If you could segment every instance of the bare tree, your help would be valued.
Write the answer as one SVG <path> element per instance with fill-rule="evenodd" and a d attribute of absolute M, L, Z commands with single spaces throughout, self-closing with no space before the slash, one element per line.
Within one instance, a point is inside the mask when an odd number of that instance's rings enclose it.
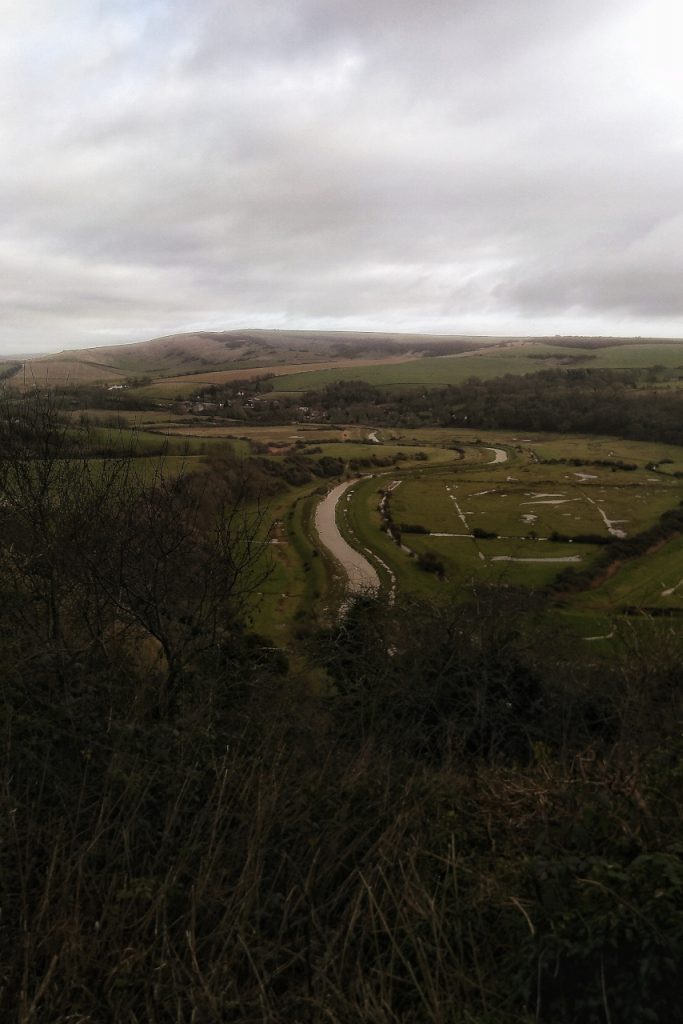
<path fill-rule="evenodd" d="M 210 652 L 222 651 L 243 625 L 251 602 L 268 572 L 267 546 L 268 534 L 265 512 L 237 485 L 208 487 L 207 474 L 169 471 L 164 455 L 157 460 L 150 481 L 148 460 L 137 460 L 134 440 L 127 444 L 119 434 L 116 455 L 92 459 L 88 429 L 72 424 L 49 393 L 37 393 L 22 400 L 6 402 L 0 418 L 0 580 L 7 612 L 35 658 L 48 656 L 62 662 L 94 655 L 108 659 L 114 651 L 151 639 L 158 647 L 158 708 L 163 713 L 174 705 L 182 680 L 193 664 Z"/>

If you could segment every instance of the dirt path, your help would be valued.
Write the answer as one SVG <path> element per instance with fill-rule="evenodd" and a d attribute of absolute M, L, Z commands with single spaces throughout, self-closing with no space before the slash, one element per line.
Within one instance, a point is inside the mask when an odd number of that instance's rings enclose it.
<path fill-rule="evenodd" d="M 315 515 L 315 527 L 321 543 L 342 567 L 347 577 L 347 589 L 352 594 L 371 592 L 375 594 L 379 591 L 380 583 L 377 571 L 363 555 L 350 546 L 339 531 L 336 520 L 336 508 L 341 497 L 355 481 L 345 481 L 332 489 L 318 504 Z"/>

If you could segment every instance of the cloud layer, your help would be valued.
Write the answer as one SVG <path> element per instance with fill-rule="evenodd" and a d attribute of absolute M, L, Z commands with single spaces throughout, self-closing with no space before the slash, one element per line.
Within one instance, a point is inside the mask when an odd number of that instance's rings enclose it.
<path fill-rule="evenodd" d="M 421 0 L 198 0 L 193 5 L 174 0 L 30 0 L 21 5 L 0 0 L 4 31 L 0 44 L 0 350 L 7 352 L 133 340 L 182 329 L 251 326 L 428 330 L 451 333 L 602 333 L 683 335 L 683 68 L 678 51 L 683 18 L 676 0 Z"/>

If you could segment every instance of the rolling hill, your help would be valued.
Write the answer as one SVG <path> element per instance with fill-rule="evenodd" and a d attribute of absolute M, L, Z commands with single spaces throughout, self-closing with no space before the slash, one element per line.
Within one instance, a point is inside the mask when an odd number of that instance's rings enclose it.
<path fill-rule="evenodd" d="M 230 370 L 323 362 L 329 365 L 339 361 L 343 363 L 356 358 L 380 360 L 389 357 L 455 353 L 474 350 L 487 343 L 486 339 L 453 336 L 441 337 L 414 334 L 292 331 L 243 330 L 223 332 L 199 332 L 180 334 L 130 344 L 67 351 L 26 361 L 27 383 L 45 384 L 113 383 L 129 377 L 167 378 L 220 370 Z"/>
<path fill-rule="evenodd" d="M 378 366 L 420 362 L 418 377 L 412 370 L 394 371 L 389 382 L 418 381 L 424 383 L 462 379 L 468 375 L 495 376 L 508 372 L 521 373 L 559 366 L 584 366 L 622 368 L 657 364 L 683 369 L 683 341 L 671 339 L 482 337 L 384 333 L 253 330 L 183 333 L 131 344 L 66 351 L 13 364 L 6 376 L 12 386 L 39 385 L 118 384 L 135 377 L 150 382 L 192 383 L 219 373 L 229 378 L 272 372 L 279 376 L 314 370 L 326 371 L 325 380 L 333 378 L 335 368 L 343 369 L 343 377 L 353 376 L 353 366 Z M 457 368 L 442 361 L 443 357 L 456 358 L 459 364 Z M 293 380 L 287 389 L 307 385 Z"/>

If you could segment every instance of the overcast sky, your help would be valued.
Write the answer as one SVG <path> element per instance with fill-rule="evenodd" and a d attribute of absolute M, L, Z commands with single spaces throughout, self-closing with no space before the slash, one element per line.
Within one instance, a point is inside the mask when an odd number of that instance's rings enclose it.
<path fill-rule="evenodd" d="M 251 326 L 433 331 L 439 333 L 574 333 L 683 335 L 683 6 L 676 0 L 125 0 L 0 0 L 0 304 L 0 351 L 10 353 L 136 340 L 187 329 Z"/>

